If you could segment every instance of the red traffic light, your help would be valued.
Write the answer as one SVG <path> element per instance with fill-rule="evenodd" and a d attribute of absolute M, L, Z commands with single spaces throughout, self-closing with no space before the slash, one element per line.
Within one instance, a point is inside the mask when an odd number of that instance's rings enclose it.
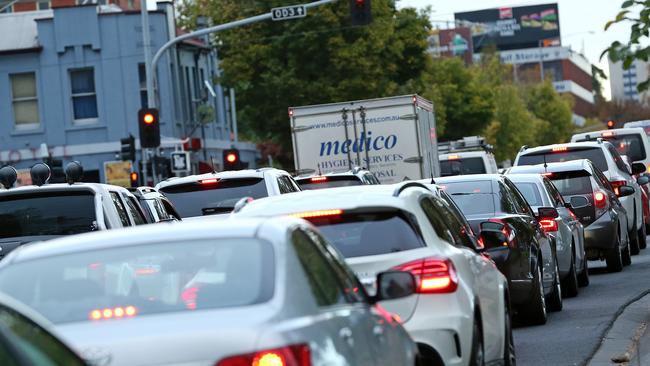
<path fill-rule="evenodd" d="M 226 157 L 226 160 L 230 163 L 235 163 L 237 160 L 237 155 L 234 153 L 228 153 Z"/>
<path fill-rule="evenodd" d="M 154 115 L 150 113 L 145 113 L 143 117 L 143 122 L 147 124 L 152 124 L 155 120 L 155 119 Z"/>
<path fill-rule="evenodd" d="M 130 174 L 130 178 L 131 182 L 137 182 L 139 178 L 138 174 L 137 172 L 133 172 Z"/>
<path fill-rule="evenodd" d="M 615 122 L 613 120 L 609 120 L 607 123 L 607 127 L 610 129 L 614 128 Z"/>

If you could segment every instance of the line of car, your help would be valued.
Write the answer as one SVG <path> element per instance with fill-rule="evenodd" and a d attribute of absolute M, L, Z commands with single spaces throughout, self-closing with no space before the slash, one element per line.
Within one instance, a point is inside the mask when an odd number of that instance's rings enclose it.
<path fill-rule="evenodd" d="M 0 190 L 0 215 L 17 221 L 0 231 L 0 247 L 9 253 L 0 263 L 0 291 L 11 297 L 6 303 L 22 315 L 34 310 L 47 319 L 33 323 L 69 344 L 75 352 L 52 352 L 47 342 L 29 346 L 41 350 L 39 357 L 56 361 L 59 354 L 80 354 L 86 362 L 102 365 L 164 364 L 169 365 L 267 366 L 350 365 L 515 365 L 517 361 L 512 334 L 512 321 L 537 326 L 546 323 L 549 312 L 562 310 L 563 298 L 577 296 L 581 287 L 589 285 L 588 260 L 605 260 L 610 271 L 621 271 L 646 244 L 648 163 L 644 129 L 607 130 L 575 138 L 573 143 L 522 149 L 506 174 L 452 175 L 464 169 L 450 170 L 446 177 L 381 186 L 367 169 L 293 177 L 284 171 L 268 168 L 182 177 L 130 191 L 110 186 L 75 183 L 79 167 L 66 168 L 69 184 L 48 185 Z M 17 364 L 30 364 L 26 348 L 6 355 Z M 0 168 L 0 183 L 11 188 L 11 171 Z M 6 346 L 2 330 L 12 331 L 7 319 L 0 319 L 0 344 Z M 626 135 L 641 136 L 639 145 Z M 21 245 L 36 240 L 49 240 L 35 245 Z M 51 344 L 64 345 L 51 336 Z"/>

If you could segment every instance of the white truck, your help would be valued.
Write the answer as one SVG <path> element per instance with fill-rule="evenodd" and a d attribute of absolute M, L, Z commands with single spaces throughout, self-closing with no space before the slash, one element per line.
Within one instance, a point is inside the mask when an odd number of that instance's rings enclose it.
<path fill-rule="evenodd" d="M 347 102 L 289 108 L 296 173 L 303 173 L 312 171 L 322 174 L 348 171 L 358 166 L 367 167 L 383 184 L 396 183 L 405 180 L 415 180 L 440 176 L 438 156 L 436 127 L 433 106 L 431 102 L 417 95 L 406 95 L 393 97 Z"/>

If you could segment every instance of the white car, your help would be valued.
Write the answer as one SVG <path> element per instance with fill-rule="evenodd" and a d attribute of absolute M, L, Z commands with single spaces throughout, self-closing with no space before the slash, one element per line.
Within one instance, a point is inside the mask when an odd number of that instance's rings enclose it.
<path fill-rule="evenodd" d="M 393 185 L 360 186 L 309 191 L 253 201 L 242 207 L 232 217 L 251 216 L 295 216 L 307 219 L 317 226 L 325 237 L 340 251 L 370 293 L 376 291 L 376 274 L 388 270 L 411 271 L 418 280 L 416 295 L 399 300 L 385 302 L 380 304 L 390 312 L 396 314 L 417 343 L 426 365 L 480 365 L 494 363 L 514 364 L 514 346 L 511 335 L 509 298 L 507 282 L 492 261 L 481 255 L 482 250 L 477 243 L 468 224 L 462 224 L 447 203 L 421 183 L 407 182 Z"/>
<path fill-rule="evenodd" d="M 485 138 L 478 136 L 469 136 L 459 140 L 439 143 L 438 148 L 441 170 L 441 176 L 450 176 L 472 174 L 498 174 L 498 169 L 497 164 L 493 152 L 493 147 L 485 142 Z"/>
<path fill-rule="evenodd" d="M 395 318 L 375 304 L 381 300 L 395 299 L 413 294 L 416 282 L 411 274 L 397 271 L 379 273 L 380 293 L 370 297 L 334 248 L 330 247 L 311 225 L 302 219 L 268 219 L 216 220 L 209 225 L 198 222 L 184 222 L 165 225 L 148 225 L 133 229 L 80 235 L 18 248 L 0 263 L 0 291 L 12 296 L 38 312 L 54 324 L 56 332 L 93 365 L 111 366 L 134 365 L 199 366 L 267 365 L 308 366 L 348 365 L 373 366 L 417 365 L 417 346 Z"/>
<path fill-rule="evenodd" d="M 211 215 L 223 215 L 231 212 L 238 201 L 245 197 L 259 198 L 301 191 L 299 187 L 290 174 L 283 170 L 271 168 L 260 168 L 247 170 L 218 172 L 168 179 L 156 185 L 156 189 L 170 200 L 183 218 L 196 217 Z"/>

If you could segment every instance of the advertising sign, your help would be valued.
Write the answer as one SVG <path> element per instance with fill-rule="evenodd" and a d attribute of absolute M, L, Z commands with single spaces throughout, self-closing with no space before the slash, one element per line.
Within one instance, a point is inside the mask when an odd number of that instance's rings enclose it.
<path fill-rule="evenodd" d="M 104 163 L 104 174 L 107 184 L 119 186 L 127 188 L 131 187 L 130 174 L 132 170 L 132 166 L 130 161 L 109 161 Z"/>
<path fill-rule="evenodd" d="M 497 8 L 468 12 L 456 13 L 455 18 L 458 25 L 470 27 L 472 32 L 474 52 L 478 53 L 484 46 L 495 45 L 498 50 L 506 50 L 539 47 L 541 41 L 553 39 L 560 39 L 559 13 L 557 3 L 529 6 Z"/>
<path fill-rule="evenodd" d="M 464 59 L 466 64 L 471 64 L 473 56 L 473 48 L 470 28 L 457 28 L 453 29 L 433 29 L 428 39 L 429 46 L 427 51 L 435 57 L 461 57 Z"/>

